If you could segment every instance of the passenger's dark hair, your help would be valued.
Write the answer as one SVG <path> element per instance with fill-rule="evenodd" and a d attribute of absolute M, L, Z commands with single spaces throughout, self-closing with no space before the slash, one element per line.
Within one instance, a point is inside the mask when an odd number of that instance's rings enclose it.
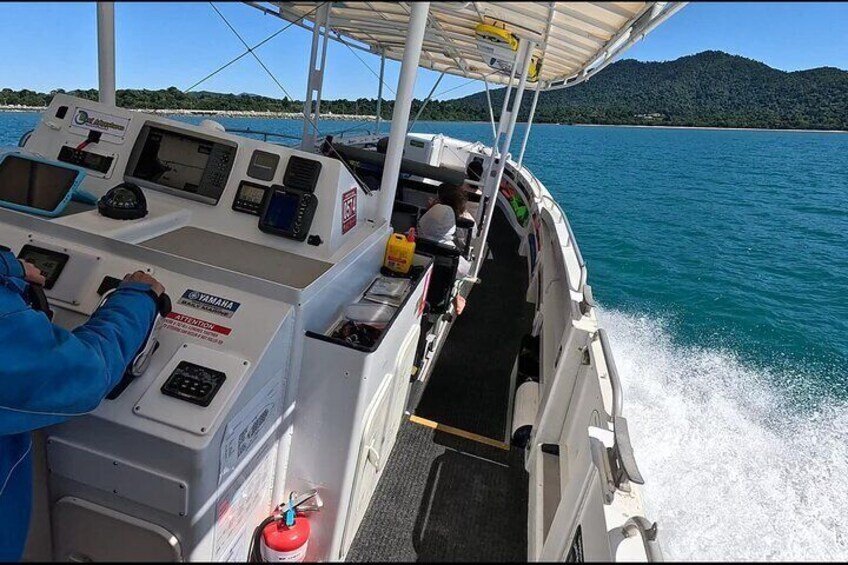
<path fill-rule="evenodd" d="M 447 183 L 443 183 L 438 190 L 438 199 L 440 203 L 450 206 L 458 217 L 464 213 L 466 208 L 467 198 L 465 191 L 459 186 Z"/>

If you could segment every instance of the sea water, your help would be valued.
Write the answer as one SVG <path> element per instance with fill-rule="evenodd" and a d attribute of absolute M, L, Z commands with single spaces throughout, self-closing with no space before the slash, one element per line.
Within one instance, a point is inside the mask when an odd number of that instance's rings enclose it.
<path fill-rule="evenodd" d="M 524 161 L 567 212 L 588 266 L 589 276 L 625 387 L 625 407 L 637 459 L 647 483 L 644 490 L 648 517 L 659 522 L 663 549 L 668 560 L 848 560 L 848 345 L 848 135 L 839 134 L 536 125 L 533 129 Z M 491 143 L 490 124 L 420 122 L 412 129 Z M 297 121 L 219 118 L 224 126 L 298 135 L 303 125 Z M 0 114 L 0 144 L 15 144 L 22 133 L 37 124 L 36 114 Z M 373 123 L 321 122 L 322 134 L 373 127 Z M 519 152 L 524 126 L 518 125 L 512 152 Z M 182 118 L 197 124 L 202 118 Z"/>

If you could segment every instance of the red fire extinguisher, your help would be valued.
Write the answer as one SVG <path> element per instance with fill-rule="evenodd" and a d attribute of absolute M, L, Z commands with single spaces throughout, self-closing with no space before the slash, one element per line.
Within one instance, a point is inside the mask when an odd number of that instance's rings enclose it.
<path fill-rule="evenodd" d="M 281 505 L 255 529 L 249 550 L 248 561 L 255 562 L 287 562 L 296 563 L 303 562 L 307 553 L 310 534 L 310 525 L 306 512 L 319 510 L 323 504 L 315 489 L 300 495 L 291 492 L 288 502 Z M 307 506 L 306 502 L 314 498 L 314 502 Z"/>

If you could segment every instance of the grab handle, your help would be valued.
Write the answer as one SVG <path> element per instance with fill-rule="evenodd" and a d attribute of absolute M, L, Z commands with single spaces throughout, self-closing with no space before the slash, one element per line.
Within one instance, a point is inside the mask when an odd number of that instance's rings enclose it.
<path fill-rule="evenodd" d="M 658 526 L 656 522 L 652 523 L 642 516 L 634 516 L 627 520 L 621 528 L 622 534 L 626 537 L 631 537 L 635 535 L 641 535 L 643 546 L 649 562 L 659 563 L 665 561 L 658 541 Z"/>
<path fill-rule="evenodd" d="M 603 328 L 599 328 L 596 335 L 600 340 L 612 390 L 612 414 L 614 438 L 614 446 L 608 449 L 613 473 L 613 480 L 616 488 L 627 491 L 626 480 L 638 484 L 645 484 L 637 465 L 629 435 L 627 420 L 623 416 L 623 395 L 622 386 L 612 354 L 607 334 Z"/>

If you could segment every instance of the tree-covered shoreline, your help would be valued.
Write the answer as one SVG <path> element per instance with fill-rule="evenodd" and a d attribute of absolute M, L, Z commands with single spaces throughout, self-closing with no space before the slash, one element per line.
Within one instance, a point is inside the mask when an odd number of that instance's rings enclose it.
<path fill-rule="evenodd" d="M 536 123 L 571 123 L 609 125 L 647 125 L 738 128 L 848 130 L 848 72 L 830 67 L 792 72 L 779 71 L 759 62 L 717 51 L 709 51 L 667 62 L 645 63 L 628 59 L 616 62 L 588 82 L 567 89 L 541 93 L 535 119 Z M 194 111 L 300 113 L 304 102 L 249 94 L 233 94 L 202 91 L 184 93 L 176 87 L 161 90 L 123 89 L 116 92 L 118 106 L 134 109 Z M 457 99 L 429 101 L 419 119 L 431 121 L 488 121 L 489 116 L 485 93 L 479 93 Z M 377 113 L 377 99 L 361 98 L 354 100 L 322 100 L 322 114 L 371 117 Z M 0 92 L 0 105 L 44 107 L 58 90 L 49 93 L 3 88 Z M 96 101 L 97 89 L 66 91 L 72 95 Z M 393 101 L 383 101 L 381 114 L 384 119 L 391 119 Z M 492 90 L 493 105 L 498 109 L 503 99 L 503 89 Z M 526 120 L 531 96 L 526 96 L 518 119 Z M 416 99 L 411 106 L 413 114 L 417 113 L 424 101 Z"/>

